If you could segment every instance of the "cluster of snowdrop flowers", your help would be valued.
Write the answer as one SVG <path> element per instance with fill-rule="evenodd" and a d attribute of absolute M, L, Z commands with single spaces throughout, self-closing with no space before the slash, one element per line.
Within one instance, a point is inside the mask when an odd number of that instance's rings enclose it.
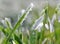
<path fill-rule="evenodd" d="M 32 2 L 27 9 L 28 10 L 23 10 L 21 11 L 22 15 L 22 16 L 18 18 L 18 20 L 11 31 L 11 33 L 9 33 L 8 37 L 5 42 L 6 44 L 8 40 L 9 43 L 8 39 L 10 39 L 10 38 L 16 29 L 19 28 L 19 27 L 25 19 L 30 11 L 32 11 L 33 6 L 34 6 Z M 4 18 L 6 19 L 2 19 L 1 21 L 3 25 L 6 25 L 4 26 L 10 29 L 11 29 L 11 23 L 10 18 Z M 12 42 L 13 44 L 17 44 L 13 41 Z M 30 33 L 28 31 L 27 29 L 27 33 Z M 12 36 L 12 38 L 13 38 L 13 37 Z"/>
<path fill-rule="evenodd" d="M 45 18 L 44 19 L 45 15 L 45 10 L 49 8 L 47 6 L 46 8 L 42 10 L 40 14 L 42 15 L 35 21 L 35 22 L 32 28 L 33 29 L 37 29 L 40 33 L 41 31 L 41 29 L 43 26 L 44 25 L 43 22 Z M 49 29 L 49 28 L 48 24 L 45 24 L 45 28 L 48 29 Z M 47 20 L 47 19 L 46 18 L 46 20 Z"/>
<path fill-rule="evenodd" d="M 31 9 L 35 6 L 33 5 L 35 4 L 31 3 L 30 4 L 26 10 L 24 8 L 18 15 L 18 20 L 24 15 L 26 16 L 25 17 L 21 23 L 22 25 L 22 23 L 25 19 L 29 13 L 29 12 L 33 10 Z M 0 20 L 0 21 L 4 26 L 5 27 L 9 27 L 6 25 L 9 25 L 12 29 L 11 20 L 11 19 L 6 17 L 5 18 Z M 25 15 L 25 14 L 26 14 L 27 15 Z"/>
<path fill-rule="evenodd" d="M 50 26 L 50 32 L 54 32 L 54 28 L 53 24 L 54 26 L 54 22 L 56 19 L 56 15 L 55 13 L 50 21 L 50 18 L 48 16 L 49 26 L 50 24 L 49 28 Z"/>
<path fill-rule="evenodd" d="M 41 17 L 38 18 L 35 22 L 32 28 L 33 29 L 38 29 L 38 27 L 41 27 L 43 26 L 44 14 L 45 10 L 44 8 L 41 12 Z M 39 29 L 40 29 L 41 28 L 39 28 Z"/>
<path fill-rule="evenodd" d="M 35 22 L 35 23 L 32 28 L 33 29 L 38 29 L 38 31 L 41 31 L 41 29 L 43 26 L 44 25 L 43 22 L 45 14 L 44 15 L 45 10 L 43 9 L 41 13 L 43 15 L 39 17 L 41 18 L 38 18 Z M 54 26 L 54 22 L 56 19 L 56 15 L 55 13 L 52 17 L 52 19 L 49 18 L 49 15 L 46 20 L 48 20 L 49 24 L 48 26 L 48 23 L 45 23 L 45 28 L 50 30 L 50 32 L 54 32 L 54 28 L 53 24 Z"/>
<path fill-rule="evenodd" d="M 35 6 L 33 5 L 35 4 L 31 3 L 30 4 L 25 11 L 25 9 L 24 9 L 20 12 L 18 16 L 18 20 L 25 14 L 26 14 L 24 20 L 20 23 L 24 23 L 23 22 L 29 13 L 29 12 L 33 10 L 31 9 Z"/>

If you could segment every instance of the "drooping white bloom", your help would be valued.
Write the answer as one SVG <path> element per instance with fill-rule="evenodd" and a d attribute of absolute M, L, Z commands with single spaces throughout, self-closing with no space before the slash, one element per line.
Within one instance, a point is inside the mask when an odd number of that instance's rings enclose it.
<path fill-rule="evenodd" d="M 53 24 L 51 22 L 50 24 L 50 31 L 51 33 L 54 32 Z"/>
<path fill-rule="evenodd" d="M 56 21 L 56 14 L 54 14 L 51 21 L 50 22 L 50 32 L 54 32 L 54 25 L 53 27 L 54 23 L 55 19 Z"/>
<path fill-rule="evenodd" d="M 24 20 L 23 18 L 23 22 L 27 16 L 28 15 L 31 10 L 32 12 L 32 9 L 34 5 L 32 2 L 29 7 L 28 5 L 28 8 L 26 10 L 22 10 L 24 11 L 24 14 L 22 15 L 26 14 Z"/>
<path fill-rule="evenodd" d="M 33 2 L 32 4 L 31 2 L 30 4 L 26 10 L 27 13 L 26 14 L 29 14 L 30 11 L 32 11 L 32 9 L 34 6 Z M 27 12 L 27 11 L 28 11 L 29 12 Z"/>
<path fill-rule="evenodd" d="M 5 28 L 6 27 L 7 27 L 6 23 L 4 19 L 2 19 L 1 22 Z"/>
<path fill-rule="evenodd" d="M 43 15 L 38 19 L 36 20 L 34 25 L 33 25 L 32 29 L 36 29 L 44 24 L 40 22 L 43 22 L 44 18 L 44 15 Z"/>
<path fill-rule="evenodd" d="M 10 18 L 6 18 L 5 16 L 5 19 L 0 20 L 0 21 L 3 25 L 4 27 L 8 27 L 9 24 L 10 28 L 12 28 L 12 27 Z M 8 26 L 7 24 L 8 22 Z"/>
<path fill-rule="evenodd" d="M 23 15 L 25 12 L 25 10 L 23 8 L 21 12 Z"/>
<path fill-rule="evenodd" d="M 38 28 L 43 26 L 43 22 L 41 22 L 36 28 L 37 30 Z"/>
<path fill-rule="evenodd" d="M 20 13 L 19 11 L 18 17 L 18 21 L 21 17 L 25 12 L 25 10 L 23 8 Z"/>
<path fill-rule="evenodd" d="M 32 9 L 34 6 L 34 4 L 33 3 L 30 4 L 31 6 Z"/>
<path fill-rule="evenodd" d="M 12 29 L 11 20 L 12 19 L 5 17 L 5 21 L 7 28 L 9 24 L 10 29 L 11 27 Z"/>
<path fill-rule="evenodd" d="M 21 18 L 24 17 L 24 18 L 21 23 L 21 25 L 26 18 L 29 13 L 32 9 L 33 7 L 33 3 L 31 3 L 26 10 L 22 10 L 22 14 Z M 20 18 L 21 17 L 17 18 L 20 19 Z"/>
<path fill-rule="evenodd" d="M 56 19 L 56 14 L 54 14 L 52 18 L 51 23 L 53 24 Z"/>
<path fill-rule="evenodd" d="M 48 24 L 45 24 L 45 26 L 48 30 L 49 28 Z"/>
<path fill-rule="evenodd" d="M 50 20 L 49 16 L 48 19 L 50 27 L 50 31 L 51 33 L 54 32 L 54 28 L 53 24 L 54 26 L 54 22 L 56 19 L 56 14 L 54 14 L 51 20 Z"/>
<path fill-rule="evenodd" d="M 39 31 L 37 32 L 41 32 L 41 28 L 43 27 L 43 22 L 41 22 L 36 29 Z"/>
<path fill-rule="evenodd" d="M 11 22 L 10 18 L 5 17 L 5 20 Z"/>

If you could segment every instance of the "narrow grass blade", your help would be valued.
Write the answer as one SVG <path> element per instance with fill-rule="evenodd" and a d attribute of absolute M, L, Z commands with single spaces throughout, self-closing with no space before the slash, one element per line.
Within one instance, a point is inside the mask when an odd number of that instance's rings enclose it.
<path fill-rule="evenodd" d="M 27 16 L 32 9 L 33 8 L 33 4 L 31 2 L 31 4 L 28 8 L 24 13 L 20 19 L 19 19 L 11 32 L 8 37 L 6 41 L 6 44 L 7 44 L 7 42 L 11 36 L 12 34 L 12 32 L 13 34 L 15 30 L 20 26 Z"/>
<path fill-rule="evenodd" d="M 10 19 L 6 18 L 5 19 L 6 24 L 9 29 L 12 29 L 12 25 L 11 24 Z"/>

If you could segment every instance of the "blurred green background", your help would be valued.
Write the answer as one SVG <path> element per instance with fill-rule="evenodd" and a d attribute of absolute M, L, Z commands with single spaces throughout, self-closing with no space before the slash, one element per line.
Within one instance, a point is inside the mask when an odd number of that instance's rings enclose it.
<path fill-rule="evenodd" d="M 29 15 L 27 16 L 26 20 L 23 22 L 22 27 L 24 31 L 24 32 L 28 29 L 29 30 L 33 25 L 37 19 L 42 16 L 41 11 L 46 7 L 48 6 L 48 16 L 50 17 L 50 20 L 52 19 L 52 17 L 55 12 L 55 9 L 57 8 L 57 6 L 60 3 L 60 0 L 0 0 L 0 22 L 2 22 L 2 20 L 4 20 L 5 17 L 6 17 L 8 18 L 11 19 L 11 22 L 14 27 L 15 22 L 16 23 L 16 21 L 18 21 L 18 17 L 23 15 L 21 15 L 21 10 L 26 9 L 29 6 L 30 3 L 33 3 L 34 4 L 34 7 L 33 10 L 29 13 Z M 2 33 L 2 31 L 0 31 L 0 41 L 2 41 L 2 39 L 6 36 Z M 59 27 L 60 25 L 58 23 L 56 23 L 57 21 L 56 21 L 54 25 L 55 27 L 58 27 L 58 28 L 55 28 L 55 29 L 60 29 Z M 57 18 L 59 21 L 60 22 L 60 13 L 58 12 L 57 17 L 59 17 Z M 3 24 L 4 26 L 5 24 Z M 57 26 L 57 25 L 59 25 Z M 58 10 L 59 11 L 59 10 Z M 37 23 L 38 24 L 38 23 Z M 1 24 L 2 25 L 2 24 Z M 52 27 L 51 27 L 52 28 Z M 58 30 L 59 31 L 59 30 Z M 48 32 L 49 33 L 49 32 Z M 59 35 L 60 35 L 60 34 Z"/>

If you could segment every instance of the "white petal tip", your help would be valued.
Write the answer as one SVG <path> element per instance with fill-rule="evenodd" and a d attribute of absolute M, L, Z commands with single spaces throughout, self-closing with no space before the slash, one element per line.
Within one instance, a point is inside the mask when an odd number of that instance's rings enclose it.
<path fill-rule="evenodd" d="M 34 7 L 34 4 L 33 3 L 29 4 L 32 6 L 30 7 Z"/>
<path fill-rule="evenodd" d="M 21 12 L 23 14 L 25 12 L 24 8 Z"/>
<path fill-rule="evenodd" d="M 5 18 L 5 20 L 8 20 L 8 18 Z"/>

